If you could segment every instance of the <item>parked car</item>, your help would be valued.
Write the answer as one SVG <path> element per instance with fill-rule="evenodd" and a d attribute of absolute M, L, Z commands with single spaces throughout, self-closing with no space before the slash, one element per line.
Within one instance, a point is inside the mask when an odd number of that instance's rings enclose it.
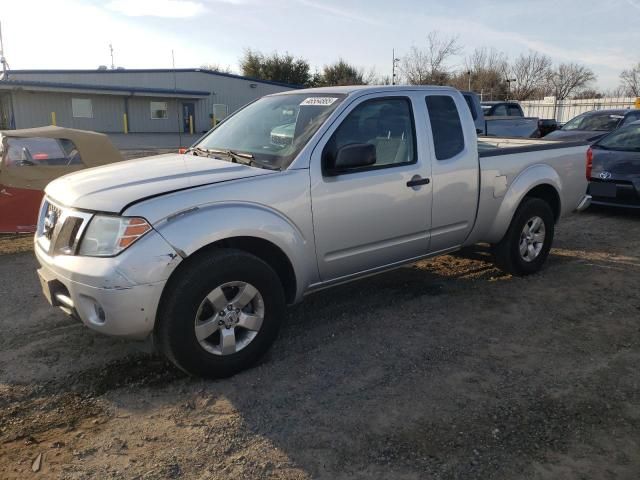
<path fill-rule="evenodd" d="M 607 110 L 595 110 L 578 115 L 566 123 L 559 129 L 547 135 L 547 139 L 570 141 L 586 141 L 591 142 L 620 127 L 631 123 L 640 120 L 640 110 L 620 109 L 609 109 Z"/>
<path fill-rule="evenodd" d="M 57 177 L 88 167 L 103 165 L 121 161 L 122 157 L 106 135 L 93 132 L 50 126 L 47 127 L 4 131 L 0 132 L 0 233 L 22 233 L 35 231 L 39 209 L 44 193 L 45 186 Z"/>
<path fill-rule="evenodd" d="M 479 135 L 487 136 L 508 137 L 537 138 L 542 137 L 556 128 L 556 120 L 542 120 L 536 117 L 524 117 L 523 111 L 517 102 L 480 102 L 476 93 L 466 91 L 462 93 L 470 110 L 476 126 L 476 130 Z"/>
<path fill-rule="evenodd" d="M 490 144 L 479 153 L 473 120 L 461 93 L 448 87 L 353 87 L 295 90 L 263 97 L 230 116 L 184 154 L 170 154 L 109 165 L 69 175 L 48 184 L 34 240 L 43 293 L 52 304 L 79 318 L 86 326 L 106 334 L 138 338 L 153 336 L 154 344 L 178 367 L 192 374 L 215 377 L 230 375 L 253 364 L 273 343 L 285 314 L 285 305 L 301 301 L 306 294 L 421 259 L 457 250 L 466 245 L 485 242 L 495 245 L 497 263 L 506 271 L 519 275 L 535 274 L 544 264 L 552 244 L 555 223 L 562 215 L 588 205 L 584 168 L 586 145 L 521 140 L 517 146 Z M 292 140 L 285 145 L 273 145 L 272 131 L 290 123 L 290 111 L 296 120 Z"/>
<path fill-rule="evenodd" d="M 483 101 L 481 104 L 482 110 L 485 117 L 489 117 L 498 116 L 502 117 L 506 116 L 513 117 L 525 117 L 524 113 L 521 107 L 517 102 L 503 101 Z"/>
<path fill-rule="evenodd" d="M 593 198 L 593 204 L 634 208 L 640 208 L 640 120 L 620 128 L 603 137 L 594 143 L 588 151 L 587 176 L 589 183 L 588 192 Z"/>

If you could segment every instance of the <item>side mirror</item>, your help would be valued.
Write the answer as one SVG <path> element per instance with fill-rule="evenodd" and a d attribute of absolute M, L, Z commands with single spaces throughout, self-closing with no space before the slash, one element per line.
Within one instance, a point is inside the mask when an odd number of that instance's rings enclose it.
<path fill-rule="evenodd" d="M 355 143 L 342 146 L 336 153 L 333 165 L 329 165 L 327 173 L 330 175 L 335 175 L 357 168 L 374 165 L 376 162 L 376 147 L 372 144 Z"/>

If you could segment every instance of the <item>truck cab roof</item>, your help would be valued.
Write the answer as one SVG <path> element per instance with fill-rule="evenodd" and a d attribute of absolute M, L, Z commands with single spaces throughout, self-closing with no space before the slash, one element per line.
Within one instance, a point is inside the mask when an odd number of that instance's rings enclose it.
<path fill-rule="evenodd" d="M 429 85 L 421 85 L 417 86 L 413 85 L 354 85 L 352 86 L 343 86 L 321 87 L 287 91 L 274 94 L 273 96 L 298 94 L 306 92 L 316 94 L 338 94 L 347 95 L 385 92 L 408 91 L 430 91 L 439 90 L 445 92 L 458 92 L 458 90 L 452 87 Z"/>

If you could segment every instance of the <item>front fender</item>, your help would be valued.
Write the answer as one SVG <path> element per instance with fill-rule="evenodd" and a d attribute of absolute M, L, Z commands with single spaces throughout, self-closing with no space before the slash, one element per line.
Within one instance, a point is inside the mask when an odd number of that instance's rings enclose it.
<path fill-rule="evenodd" d="M 540 185 L 550 185 L 555 188 L 557 193 L 562 192 L 562 184 L 561 179 L 557 172 L 551 167 L 545 164 L 537 164 L 529 167 L 524 170 L 512 181 L 507 190 L 486 236 L 486 240 L 490 243 L 495 243 L 501 240 L 505 236 L 516 210 L 526 195 L 534 188 Z"/>
<path fill-rule="evenodd" d="M 293 268 L 296 278 L 297 296 L 301 295 L 317 275 L 315 256 L 313 252 L 313 245 L 293 221 L 280 212 L 260 204 L 236 201 L 215 203 L 195 208 L 170 216 L 153 226 L 183 257 L 188 257 L 202 248 L 219 241 L 235 237 L 253 237 L 268 241 L 280 248 L 288 258 Z"/>

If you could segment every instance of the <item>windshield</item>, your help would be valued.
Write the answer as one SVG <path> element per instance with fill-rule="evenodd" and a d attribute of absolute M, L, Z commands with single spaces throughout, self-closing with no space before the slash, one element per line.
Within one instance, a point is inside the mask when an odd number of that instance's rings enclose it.
<path fill-rule="evenodd" d="M 624 117 L 622 115 L 607 113 L 602 113 L 600 114 L 582 114 L 572 119 L 563 126 L 561 130 L 575 130 L 598 131 L 610 131 L 616 128 L 620 122 Z"/>
<path fill-rule="evenodd" d="M 289 165 L 311 137 L 346 96 L 342 94 L 327 94 L 299 93 L 264 97 L 240 110 L 213 130 L 193 148 L 202 151 L 211 150 L 213 155 L 221 151 L 234 152 L 227 158 L 238 160 L 238 154 L 247 156 L 258 166 L 283 169 Z"/>
<path fill-rule="evenodd" d="M 640 151 L 640 124 L 634 124 L 624 127 L 608 135 L 596 143 L 596 145 L 602 148 L 613 150 L 630 151 Z"/>

